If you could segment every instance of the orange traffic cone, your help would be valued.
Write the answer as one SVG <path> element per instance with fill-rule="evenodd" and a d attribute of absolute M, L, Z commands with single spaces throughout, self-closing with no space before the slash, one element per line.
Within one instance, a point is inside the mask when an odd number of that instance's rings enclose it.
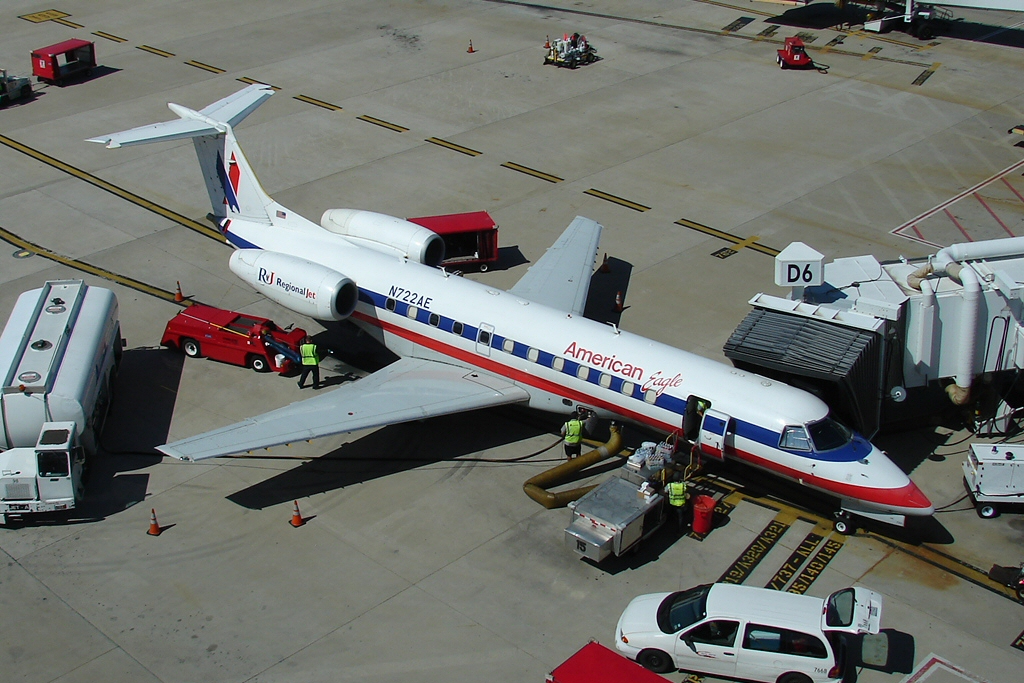
<path fill-rule="evenodd" d="M 615 312 L 623 312 L 623 297 L 621 291 L 617 291 L 615 297 Z"/>
<path fill-rule="evenodd" d="M 608 257 L 606 252 L 604 258 L 602 264 L 599 268 L 599 272 L 605 274 L 609 273 L 611 269 L 608 262 Z"/>
<path fill-rule="evenodd" d="M 544 45 L 545 50 L 546 49 L 550 49 L 551 47 L 549 36 L 546 36 L 546 41 Z"/>
<path fill-rule="evenodd" d="M 471 53 L 471 54 L 476 52 L 476 51 L 473 47 L 472 42 L 470 39 L 468 50 L 467 48 L 467 53 Z"/>
<path fill-rule="evenodd" d="M 149 528 L 146 535 L 155 536 L 159 536 L 162 532 L 162 530 L 158 523 L 157 518 L 155 514 L 155 509 L 151 509 L 151 518 Z"/>
<path fill-rule="evenodd" d="M 180 281 L 176 281 L 177 288 L 174 297 L 174 302 L 182 302 L 184 299 L 180 285 Z"/>
<path fill-rule="evenodd" d="M 300 513 L 299 508 L 297 501 L 294 501 L 294 506 L 292 516 L 290 521 L 290 525 L 295 528 L 302 526 L 305 522 Z"/>

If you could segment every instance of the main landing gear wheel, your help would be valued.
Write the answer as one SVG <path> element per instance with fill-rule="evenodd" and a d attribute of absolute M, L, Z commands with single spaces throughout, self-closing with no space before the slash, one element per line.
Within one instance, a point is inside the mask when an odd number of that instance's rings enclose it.
<path fill-rule="evenodd" d="M 834 525 L 834 530 L 843 535 L 852 535 L 856 529 L 851 516 L 846 513 L 838 513 L 835 518 Z"/>

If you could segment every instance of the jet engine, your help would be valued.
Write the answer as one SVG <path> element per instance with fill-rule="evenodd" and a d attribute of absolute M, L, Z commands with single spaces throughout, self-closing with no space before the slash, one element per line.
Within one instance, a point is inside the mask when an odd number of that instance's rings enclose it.
<path fill-rule="evenodd" d="M 379 252 L 407 258 L 432 267 L 438 267 L 444 258 L 444 242 L 440 236 L 428 229 L 402 219 L 374 212 L 350 209 L 333 209 L 325 212 L 321 219 L 321 226 L 331 232 L 344 236 L 353 242 Z"/>
<path fill-rule="evenodd" d="M 243 249 L 234 251 L 229 260 L 230 270 L 266 297 L 298 313 L 320 320 L 341 320 L 348 317 L 354 310 L 358 299 L 358 289 L 353 281 L 340 273 L 320 264 L 286 254 L 255 249 Z"/>

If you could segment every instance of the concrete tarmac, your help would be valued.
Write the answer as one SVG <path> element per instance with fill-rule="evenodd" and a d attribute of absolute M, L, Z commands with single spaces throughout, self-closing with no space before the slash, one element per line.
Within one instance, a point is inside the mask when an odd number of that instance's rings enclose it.
<path fill-rule="evenodd" d="M 487 209 L 499 222 L 503 261 L 490 272 L 466 275 L 507 289 L 578 214 L 600 221 L 615 283 L 627 283 L 622 328 L 722 361 L 722 345 L 758 291 L 783 294 L 773 283 L 773 253 L 800 239 L 831 258 L 871 253 L 880 259 L 926 256 L 938 245 L 1024 233 L 1021 171 L 998 175 L 1020 160 L 1019 138 L 1005 132 L 1024 119 L 1024 36 L 1017 13 L 965 11 L 934 41 L 837 29 L 831 2 L 802 7 L 762 2 L 441 2 L 102 0 L 56 8 L 15 0 L 1 6 L 0 67 L 27 74 L 30 50 L 75 36 L 96 40 L 101 69 L 66 88 L 37 84 L 35 99 L 0 110 L 0 225 L 10 246 L 0 254 L 0 316 L 5 319 L 19 294 L 52 278 L 79 277 L 117 292 L 127 348 L 112 412 L 81 516 L 0 527 L 0 679 L 13 682 L 456 681 L 537 682 L 591 638 L 613 647 L 615 621 L 632 596 L 713 581 L 742 565 L 751 544 L 777 519 L 789 526 L 746 575 L 747 585 L 765 585 L 816 525 L 827 524 L 828 511 L 768 479 L 750 480 L 703 542 L 662 528 L 636 555 L 599 566 L 579 560 L 562 540 L 569 512 L 543 510 L 521 492 L 523 481 L 560 461 L 559 418 L 508 407 L 334 437 L 256 455 L 187 464 L 160 457 L 152 447 L 305 398 L 291 379 L 182 356 L 158 347 L 164 324 L 181 308 L 166 297 L 177 285 L 192 299 L 304 326 L 335 347 L 322 373 L 337 383 L 385 364 L 388 357 L 346 326 L 322 327 L 258 296 L 227 270 L 228 248 L 182 223 L 207 224 L 208 198 L 189 141 L 109 150 L 84 139 L 173 117 L 166 102 L 201 108 L 256 79 L 281 90 L 237 128 L 237 137 L 265 188 L 282 204 L 314 221 L 328 208 L 354 207 L 405 217 Z M 861 670 L 858 681 L 1020 681 L 1024 609 L 980 575 L 989 565 L 1021 562 L 1024 519 L 1018 513 L 980 521 L 963 496 L 960 468 L 970 434 L 939 427 L 880 440 L 938 506 L 955 503 L 918 537 L 876 527 L 834 540 L 837 549 L 805 576 L 807 592 L 818 597 L 855 582 L 884 594 L 883 626 L 913 635 L 912 674 Z M 587 35 L 603 59 L 573 71 L 543 65 L 543 39 L 576 31 Z M 825 72 L 780 70 L 774 60 L 780 38 L 801 32 Z M 913 218 L 986 179 L 992 180 L 993 212 L 966 203 L 893 233 Z M 589 310 L 608 318 L 616 286 L 595 279 Z M 151 508 L 166 529 L 159 537 L 146 536 Z M 296 530 L 288 524 L 296 499 L 308 523 Z M 61 258 L 23 254 L 20 239 Z M 509 162 L 553 176 L 553 182 L 506 167 Z M 163 298 L 133 287 L 133 280 L 164 292 Z M 783 493 L 798 509 L 760 495 Z M 80 269 L 104 268 L 116 281 Z"/>

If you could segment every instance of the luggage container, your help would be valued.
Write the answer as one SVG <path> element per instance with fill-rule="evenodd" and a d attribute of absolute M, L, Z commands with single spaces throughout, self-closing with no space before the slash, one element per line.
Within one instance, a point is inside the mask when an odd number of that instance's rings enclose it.
<path fill-rule="evenodd" d="M 441 236 L 445 245 L 445 257 L 441 265 L 458 267 L 477 266 L 481 272 L 486 272 L 491 264 L 498 260 L 498 226 L 490 215 L 484 211 L 466 213 L 410 218 L 409 221 L 427 228 Z"/>
<path fill-rule="evenodd" d="M 1024 504 L 1024 446 L 1004 444 L 972 444 L 967 460 L 963 464 L 965 482 L 978 514 L 981 518 L 994 518 L 1000 514 L 1000 506 L 1007 504 Z"/>
<path fill-rule="evenodd" d="M 71 39 L 56 44 L 35 50 L 31 54 L 33 73 L 39 81 L 62 86 L 69 80 L 79 76 L 88 75 L 96 65 L 95 50 L 95 42 L 78 39 Z"/>
<path fill-rule="evenodd" d="M 597 563 L 612 555 L 618 556 L 637 548 L 640 542 L 655 532 L 665 521 L 665 497 L 652 488 L 649 481 L 654 475 L 645 464 L 627 463 L 603 483 L 569 506 L 572 514 L 571 524 L 565 529 L 565 543 L 577 553 Z"/>

